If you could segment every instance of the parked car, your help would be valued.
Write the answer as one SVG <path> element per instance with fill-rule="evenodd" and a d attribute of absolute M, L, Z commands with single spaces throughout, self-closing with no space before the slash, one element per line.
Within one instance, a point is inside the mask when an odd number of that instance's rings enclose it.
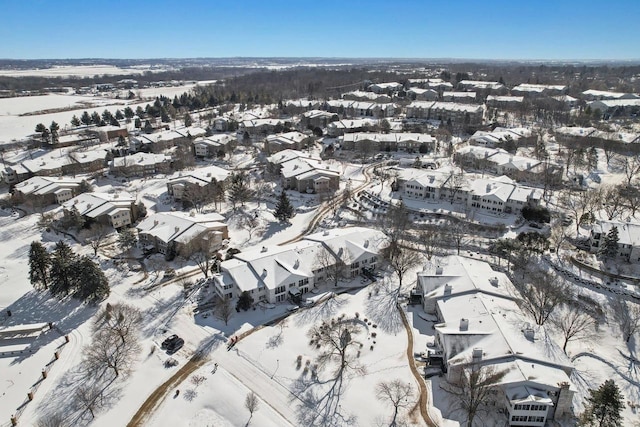
<path fill-rule="evenodd" d="M 172 354 L 176 352 L 183 347 L 184 343 L 183 339 L 178 337 L 177 339 L 168 344 L 166 349 L 168 354 Z"/>
<path fill-rule="evenodd" d="M 178 339 L 180 338 L 177 335 L 173 334 L 164 340 L 161 344 L 161 348 L 164 349 L 168 348 L 168 346 Z"/>

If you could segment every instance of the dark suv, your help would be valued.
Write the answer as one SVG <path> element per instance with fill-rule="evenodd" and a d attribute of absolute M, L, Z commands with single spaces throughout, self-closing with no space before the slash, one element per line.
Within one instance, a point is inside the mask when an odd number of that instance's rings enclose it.
<path fill-rule="evenodd" d="M 161 348 L 164 349 L 165 349 L 174 342 L 180 338 L 178 336 L 174 334 L 165 339 L 161 344 Z"/>
<path fill-rule="evenodd" d="M 183 347 L 184 343 L 183 339 L 178 337 L 178 338 L 167 345 L 166 349 L 168 354 L 172 354 L 176 352 Z"/>

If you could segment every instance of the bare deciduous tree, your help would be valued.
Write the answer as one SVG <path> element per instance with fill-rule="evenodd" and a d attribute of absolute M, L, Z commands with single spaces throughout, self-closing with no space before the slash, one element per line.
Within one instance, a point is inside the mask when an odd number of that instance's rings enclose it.
<path fill-rule="evenodd" d="M 566 348 L 569 342 L 582 340 L 588 338 L 595 333 L 596 320 L 591 315 L 580 308 L 575 306 L 569 306 L 567 311 L 563 313 L 556 312 L 550 319 L 553 325 L 557 327 L 562 334 L 564 341 L 562 349 L 566 354 Z"/>
<path fill-rule="evenodd" d="M 506 374 L 506 371 L 499 371 L 492 365 L 483 366 L 470 364 L 466 366 L 459 366 L 449 372 L 448 381 L 442 383 L 441 388 L 446 392 L 454 397 L 453 406 L 456 410 L 461 411 L 466 417 L 466 423 L 467 427 L 472 427 L 476 417 L 486 412 L 490 403 L 494 400 L 494 388 L 503 378 Z"/>
<path fill-rule="evenodd" d="M 229 321 L 233 314 L 233 307 L 230 299 L 225 297 L 221 298 L 217 298 L 215 303 L 214 312 L 216 316 L 221 320 L 225 322 L 225 325 L 228 325 L 228 321 Z"/>
<path fill-rule="evenodd" d="M 414 403 L 412 399 L 413 395 L 413 388 L 411 384 L 403 382 L 399 379 L 395 379 L 387 382 L 379 382 L 376 386 L 376 398 L 386 404 L 390 404 L 394 409 L 393 417 L 389 425 L 391 427 L 397 427 L 397 419 L 400 409 L 405 408 Z"/>
<path fill-rule="evenodd" d="M 111 304 L 107 303 L 104 309 L 99 312 L 94 322 L 93 327 L 94 332 L 98 333 L 102 331 L 107 331 L 117 336 L 122 343 L 133 342 L 137 342 L 137 336 L 138 328 L 142 320 L 142 316 L 140 310 L 133 306 L 122 303 Z"/>
<path fill-rule="evenodd" d="M 253 392 L 249 392 L 246 397 L 245 400 L 245 407 L 250 413 L 250 417 L 247 423 L 247 425 L 249 424 L 253 416 L 254 412 L 258 410 L 259 404 L 258 398 L 256 394 Z"/>
<path fill-rule="evenodd" d="M 579 191 L 567 189 L 561 192 L 558 198 L 558 201 L 562 207 L 570 212 L 574 216 L 576 227 L 576 231 L 579 236 L 581 221 L 587 213 L 591 213 L 596 205 L 601 202 L 599 197 L 594 197 L 594 193 L 587 191 Z"/>
<path fill-rule="evenodd" d="M 349 264 L 352 257 L 347 248 L 339 248 L 337 253 L 338 259 L 330 252 L 327 249 L 323 248 L 316 254 L 314 269 L 316 270 L 320 270 L 326 281 L 337 287 L 340 280 L 347 277 L 346 265 Z"/>
<path fill-rule="evenodd" d="M 419 265 L 423 260 L 422 256 L 412 244 L 406 242 L 400 246 L 394 247 L 390 245 L 384 248 L 381 253 L 383 257 L 395 273 L 398 278 L 399 282 L 396 293 L 399 297 L 403 284 L 403 280 L 406 274 L 413 268 Z"/>
<path fill-rule="evenodd" d="M 110 371 L 117 377 L 128 373 L 130 368 L 139 352 L 139 346 L 136 340 L 130 340 L 123 342 L 120 335 L 114 331 L 109 329 L 100 329 L 94 336 L 93 342 L 85 349 L 84 354 L 87 370 L 99 378 L 103 377 L 106 372 Z"/>
<path fill-rule="evenodd" d="M 319 353 L 316 358 L 316 363 L 320 369 L 329 367 L 336 362 L 337 365 L 334 371 L 334 377 L 341 377 L 347 371 L 362 373 L 366 372 L 364 366 L 358 362 L 356 353 L 360 346 L 360 342 L 356 339 L 362 332 L 362 328 L 358 323 L 336 319 L 332 319 L 316 325 L 309 330 L 308 335 L 315 345 Z"/>
<path fill-rule="evenodd" d="M 521 297 L 519 303 L 521 309 L 532 316 L 537 325 L 543 325 L 549 318 L 554 310 L 561 305 L 566 302 L 570 294 L 569 289 L 563 279 L 550 272 L 544 271 L 537 271 L 530 275 L 530 280 L 524 285 L 518 286 Z"/>
<path fill-rule="evenodd" d="M 109 231 L 103 224 L 99 223 L 94 223 L 91 227 L 85 240 L 87 241 L 89 245 L 93 250 L 95 256 L 97 256 L 98 251 L 102 244 Z"/>
<path fill-rule="evenodd" d="M 207 379 L 205 376 L 201 375 L 195 375 L 190 378 L 191 383 L 195 386 L 195 388 L 199 387 Z"/>

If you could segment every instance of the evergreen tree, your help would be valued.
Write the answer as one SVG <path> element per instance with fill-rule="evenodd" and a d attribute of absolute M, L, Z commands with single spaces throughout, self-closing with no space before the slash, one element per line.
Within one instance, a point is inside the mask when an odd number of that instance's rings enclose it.
<path fill-rule="evenodd" d="M 253 197 L 253 191 L 249 187 L 249 180 L 247 175 L 243 172 L 232 173 L 230 180 L 230 184 L 228 190 L 228 194 L 227 198 L 235 210 L 237 204 L 243 205 Z"/>
<path fill-rule="evenodd" d="M 275 209 L 274 215 L 279 221 L 284 222 L 289 220 L 293 215 L 294 210 L 291 204 L 286 192 L 282 191 L 278 199 Z"/>
<path fill-rule="evenodd" d="M 127 252 L 133 247 L 134 247 L 137 242 L 137 238 L 134 232 L 130 228 L 126 228 L 119 232 L 118 239 L 118 245 L 121 250 Z"/>
<path fill-rule="evenodd" d="M 81 122 L 76 115 L 74 115 L 71 120 L 71 125 L 75 127 L 79 127 L 81 124 Z"/>
<path fill-rule="evenodd" d="M 167 123 L 171 121 L 171 119 L 166 109 L 165 108 L 161 108 L 160 116 L 163 123 Z"/>
<path fill-rule="evenodd" d="M 139 105 L 136 109 L 136 115 L 141 119 L 143 119 L 144 118 L 146 114 L 145 115 L 145 110 L 140 106 Z"/>
<path fill-rule="evenodd" d="M 133 118 L 135 114 L 133 110 L 129 107 L 128 106 L 124 108 L 124 115 L 126 119 L 131 119 Z"/>
<path fill-rule="evenodd" d="M 54 121 L 52 121 L 49 128 L 51 135 L 52 144 L 53 143 L 57 143 L 59 139 L 59 135 L 58 132 L 60 128 L 58 123 Z"/>
<path fill-rule="evenodd" d="M 618 228 L 614 225 L 604 237 L 603 242 L 601 249 L 601 253 L 607 258 L 613 258 L 617 255 L 618 251 L 618 247 L 619 235 Z"/>
<path fill-rule="evenodd" d="M 147 121 L 146 119 L 144 126 L 144 132 L 148 134 L 154 133 L 153 132 L 153 127 L 148 119 Z"/>
<path fill-rule="evenodd" d="M 119 121 L 115 118 L 117 117 L 112 116 L 109 123 L 112 126 L 119 127 L 120 125 Z"/>
<path fill-rule="evenodd" d="M 123 113 L 120 109 L 117 109 L 115 114 L 115 118 L 118 120 L 123 120 L 125 117 Z"/>
<path fill-rule="evenodd" d="M 240 295 L 237 302 L 236 308 L 239 310 L 241 309 L 245 311 L 249 310 L 254 301 L 253 297 L 251 296 L 249 292 L 245 291 L 243 291 Z"/>
<path fill-rule="evenodd" d="M 103 121 L 107 123 L 111 122 L 112 117 L 113 117 L 111 112 L 109 110 L 105 109 L 102 114 L 101 117 L 102 120 L 100 121 Z"/>
<path fill-rule="evenodd" d="M 32 285 L 36 290 L 47 289 L 49 285 L 49 269 L 51 266 L 51 256 L 42 243 L 34 240 L 31 244 L 29 255 L 29 271 L 30 281 Z"/>
<path fill-rule="evenodd" d="M 184 117 L 184 123 L 186 127 L 188 127 L 192 126 L 193 122 L 193 121 L 189 113 L 186 113 Z"/>
<path fill-rule="evenodd" d="M 134 127 L 139 129 L 143 126 L 142 125 L 140 118 L 136 118 L 134 123 Z"/>
<path fill-rule="evenodd" d="M 44 124 L 40 123 L 35 127 L 35 132 L 39 133 L 41 134 L 41 138 L 43 142 L 49 142 L 50 136 L 49 130 Z"/>
<path fill-rule="evenodd" d="M 609 379 L 604 382 L 597 390 L 589 389 L 590 396 L 587 399 L 587 403 L 585 411 L 582 415 L 580 421 L 580 425 L 587 426 L 610 427 L 622 426 L 622 422 L 621 411 L 625 408 L 624 399 L 618 387 L 613 380 Z"/>
<path fill-rule="evenodd" d="M 83 112 L 80 119 L 81 123 L 87 126 L 91 124 L 91 118 L 88 112 L 87 111 L 83 111 Z"/>
<path fill-rule="evenodd" d="M 56 245 L 51 261 L 50 276 L 50 290 L 53 295 L 63 297 L 72 292 L 75 287 L 75 283 L 74 264 L 76 259 L 76 255 L 72 250 L 70 246 L 63 241 L 59 241 Z"/>
<path fill-rule="evenodd" d="M 75 261 L 73 267 L 74 273 L 77 278 L 77 286 L 74 290 L 73 296 L 83 301 L 94 302 L 106 298 L 110 292 L 108 280 L 100 267 L 87 256 L 82 256 Z"/>
<path fill-rule="evenodd" d="M 102 120 L 100 115 L 98 112 L 94 111 L 91 115 L 91 123 L 95 124 L 96 125 L 100 125 L 100 124 Z"/>

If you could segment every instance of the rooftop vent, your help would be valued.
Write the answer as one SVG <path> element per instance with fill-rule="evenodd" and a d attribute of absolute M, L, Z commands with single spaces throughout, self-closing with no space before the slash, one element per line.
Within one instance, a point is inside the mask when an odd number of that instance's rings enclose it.
<path fill-rule="evenodd" d="M 267 247 L 265 246 L 264 245 L 261 249 L 261 253 L 263 253 L 267 252 Z"/>
<path fill-rule="evenodd" d="M 489 277 L 489 281 L 492 286 L 497 287 L 499 282 L 497 277 L 491 277 L 490 279 Z"/>
<path fill-rule="evenodd" d="M 452 285 L 450 284 L 445 284 L 444 290 L 444 294 L 446 295 L 450 295 L 452 291 Z"/>
<path fill-rule="evenodd" d="M 524 337 L 530 340 L 534 340 L 535 338 L 535 331 L 532 327 L 528 326 L 524 329 Z"/>
<path fill-rule="evenodd" d="M 441 275 L 443 274 L 443 270 L 441 266 L 437 266 L 435 272 L 436 275 Z"/>
<path fill-rule="evenodd" d="M 460 331 L 467 331 L 469 327 L 469 319 L 461 318 L 460 321 L 460 325 L 459 327 Z"/>

